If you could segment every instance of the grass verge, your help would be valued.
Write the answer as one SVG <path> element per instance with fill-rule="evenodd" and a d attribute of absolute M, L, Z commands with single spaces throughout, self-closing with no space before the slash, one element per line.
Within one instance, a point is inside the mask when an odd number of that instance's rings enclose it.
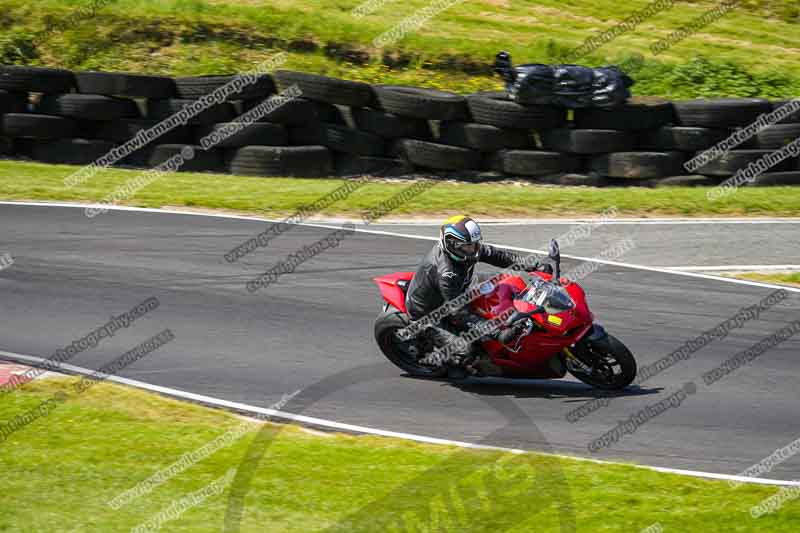
<path fill-rule="evenodd" d="M 800 272 L 790 273 L 767 273 L 751 272 L 749 273 L 743 273 L 737 274 L 734 276 L 744 279 L 790 285 L 793 286 L 800 287 Z"/>
<path fill-rule="evenodd" d="M 664 531 L 743 532 L 794 532 L 800 517 L 800 502 L 789 501 L 778 511 L 753 520 L 749 509 L 781 489 L 747 484 L 734 489 L 726 482 L 663 474 L 623 465 L 606 465 L 534 454 L 517 455 L 419 444 L 380 437 L 312 434 L 293 427 L 267 424 L 262 435 L 271 441 L 254 472 L 242 523 L 242 531 L 276 532 L 408 530 L 391 524 L 418 528 L 412 531 L 468 531 L 559 532 L 562 513 L 557 504 L 569 503 L 580 532 L 635 532 L 658 522 Z M 123 531 L 144 523 L 189 494 L 196 493 L 238 466 L 256 434 L 255 426 L 237 440 L 207 456 L 115 511 L 106 502 L 239 425 L 242 420 L 230 414 L 109 383 L 100 383 L 79 395 L 74 392 L 75 377 L 35 381 L 2 398 L 0 414 L 5 421 L 34 408 L 60 392 L 67 398 L 37 420 L 9 435 L 0 448 L 0 466 L 3 470 L 4 492 L 0 509 L 0 531 Z M 221 531 L 229 487 L 224 490 L 162 523 L 164 530 L 178 532 Z M 561 494 L 564 500 L 553 502 L 553 494 Z"/>
<path fill-rule="evenodd" d="M 552 187 L 523 183 L 489 183 L 479 184 L 443 182 L 399 207 L 388 216 L 437 216 L 464 212 L 487 217 L 560 217 L 599 214 L 614 205 L 622 216 L 798 216 L 800 212 L 800 190 L 795 187 L 742 188 L 730 196 L 711 202 L 706 199 L 707 188 L 674 187 L 653 189 L 629 188 Z M 342 179 L 265 178 L 207 174 L 175 173 L 154 182 L 135 194 L 125 204 L 143 207 L 174 206 L 228 210 L 268 216 L 287 215 L 332 191 L 342 184 Z M 79 187 L 67 188 L 62 184 L 64 179 L 79 167 L 0 160 L 0 199 L 19 200 L 98 202 L 143 171 L 120 169 L 106 169 Z M 323 216 L 357 216 L 409 186 L 408 182 L 379 180 L 368 184 L 321 212 Z"/>

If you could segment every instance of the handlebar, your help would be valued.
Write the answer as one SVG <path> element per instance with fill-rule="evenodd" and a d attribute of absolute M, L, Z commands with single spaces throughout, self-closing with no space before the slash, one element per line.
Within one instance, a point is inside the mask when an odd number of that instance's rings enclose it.
<path fill-rule="evenodd" d="M 525 313 L 515 310 L 513 314 L 507 319 L 504 325 L 506 329 L 510 327 L 515 323 L 525 319 L 529 318 L 535 314 L 541 313 L 545 309 L 542 307 L 538 307 L 532 311 Z"/>

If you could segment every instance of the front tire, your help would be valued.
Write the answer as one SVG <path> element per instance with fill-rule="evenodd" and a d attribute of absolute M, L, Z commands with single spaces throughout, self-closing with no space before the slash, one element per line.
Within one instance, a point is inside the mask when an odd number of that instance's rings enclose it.
<path fill-rule="evenodd" d="M 577 346 L 575 355 L 585 364 L 594 368 L 593 372 L 587 373 L 572 365 L 568 365 L 569 372 L 579 380 L 594 387 L 604 390 L 621 390 L 631 384 L 637 375 L 637 366 L 634 356 L 622 342 L 612 335 L 601 340 L 592 342 L 584 340 Z"/>
<path fill-rule="evenodd" d="M 447 375 L 447 366 L 434 367 L 419 364 L 418 359 L 422 356 L 417 338 L 405 341 L 397 337 L 396 332 L 409 324 L 408 317 L 403 313 L 393 309 L 389 309 L 379 315 L 375 322 L 374 329 L 375 338 L 383 354 L 395 365 L 413 376 L 422 377 L 443 377 Z"/>

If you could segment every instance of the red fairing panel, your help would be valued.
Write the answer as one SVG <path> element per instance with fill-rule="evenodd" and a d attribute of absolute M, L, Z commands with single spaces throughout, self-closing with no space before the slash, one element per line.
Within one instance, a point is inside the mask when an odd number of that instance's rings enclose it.
<path fill-rule="evenodd" d="M 538 328 L 522 340 L 518 352 L 512 352 L 505 346 L 494 340 L 484 341 L 484 347 L 492 358 L 494 363 L 513 371 L 524 373 L 538 377 L 550 377 L 552 373 L 548 363 L 551 358 L 558 355 L 563 349 L 580 339 L 591 327 L 593 317 L 587 306 L 584 292 L 579 285 L 562 279 L 564 287 L 575 303 L 574 309 L 556 315 L 560 320 L 550 321 L 545 313 L 532 316 Z M 523 312 L 530 311 L 533 307 L 512 298 L 526 289 L 526 282 L 518 276 L 507 276 L 495 284 L 489 292 L 476 299 L 472 304 L 472 309 L 488 319 L 496 317 L 512 306 Z M 550 274 L 535 273 L 546 280 L 551 280 Z M 518 307 L 532 307 L 522 310 Z"/>
<path fill-rule="evenodd" d="M 403 281 L 410 282 L 415 272 L 398 272 L 391 274 L 374 278 L 374 280 L 378 285 L 383 299 L 391 305 L 404 313 L 407 313 L 405 302 L 405 293 L 397 284 L 398 281 Z"/>

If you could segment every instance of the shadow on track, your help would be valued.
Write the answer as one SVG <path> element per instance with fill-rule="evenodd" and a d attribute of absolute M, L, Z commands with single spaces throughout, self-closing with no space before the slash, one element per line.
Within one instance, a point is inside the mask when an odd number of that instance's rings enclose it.
<path fill-rule="evenodd" d="M 519 399 L 530 398 L 559 399 L 570 398 L 569 402 L 604 398 L 609 398 L 652 395 L 662 392 L 665 387 L 651 387 L 645 388 L 634 385 L 620 391 L 603 391 L 582 383 L 551 379 L 520 379 L 498 378 L 477 378 L 472 377 L 464 379 L 439 379 L 442 385 L 455 387 L 464 392 L 485 396 L 511 397 Z M 405 377 L 412 379 L 423 379 L 433 381 L 428 378 L 419 378 L 405 374 Z"/>

